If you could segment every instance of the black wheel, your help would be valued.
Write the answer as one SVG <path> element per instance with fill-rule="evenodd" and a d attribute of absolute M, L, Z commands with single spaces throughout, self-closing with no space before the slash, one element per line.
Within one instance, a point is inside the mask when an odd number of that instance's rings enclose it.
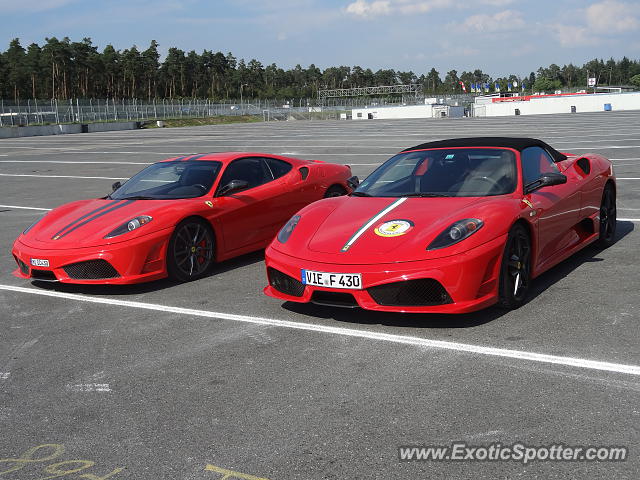
<path fill-rule="evenodd" d="M 214 251 L 214 236 L 212 230 L 206 222 L 196 219 L 186 219 L 177 225 L 168 244 L 167 255 L 167 269 L 170 278 L 177 281 L 184 282 L 202 277 L 213 263 Z"/>
<path fill-rule="evenodd" d="M 329 187 L 325 193 L 324 198 L 336 197 L 345 195 L 346 193 L 345 189 L 342 187 L 338 185 L 334 185 L 330 187 Z"/>
<path fill-rule="evenodd" d="M 604 189 L 600 209 L 600 227 L 598 245 L 603 248 L 606 248 L 610 246 L 614 243 L 617 221 L 616 212 L 616 197 L 614 189 L 611 184 L 607 184 Z"/>
<path fill-rule="evenodd" d="M 499 285 L 499 299 L 498 304 L 502 307 L 508 309 L 514 309 L 518 308 L 525 302 L 528 292 L 531 280 L 531 243 L 529 235 L 525 227 L 517 223 L 509 233 L 506 243 L 501 266 Z"/>

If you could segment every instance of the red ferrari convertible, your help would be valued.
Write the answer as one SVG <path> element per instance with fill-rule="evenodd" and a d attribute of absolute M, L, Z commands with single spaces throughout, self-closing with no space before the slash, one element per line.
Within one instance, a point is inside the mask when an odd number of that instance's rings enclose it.
<path fill-rule="evenodd" d="M 348 166 L 256 153 L 229 152 L 185 156 L 158 162 L 146 168 L 123 184 L 116 182 L 112 193 L 103 198 L 73 202 L 54 209 L 23 232 L 14 243 L 13 254 L 19 268 L 13 273 L 22 278 L 75 283 L 126 284 L 153 280 L 169 276 L 178 281 L 187 281 L 203 276 L 212 263 L 264 248 L 293 213 L 317 199 L 347 194 L 352 190 L 351 172 Z"/>
<path fill-rule="evenodd" d="M 362 308 L 385 311 L 459 313 L 475 311 L 497 303 L 506 308 L 516 308 L 524 303 L 532 279 L 592 242 L 605 247 L 613 244 L 616 225 L 616 183 L 611 162 L 600 155 L 560 153 L 542 141 L 528 138 L 464 138 L 427 143 L 405 150 L 388 160 L 366 179 L 351 196 L 324 200 L 305 207 L 290 219 L 266 250 L 266 262 L 269 285 L 264 289 L 267 295 L 283 300 Z"/>

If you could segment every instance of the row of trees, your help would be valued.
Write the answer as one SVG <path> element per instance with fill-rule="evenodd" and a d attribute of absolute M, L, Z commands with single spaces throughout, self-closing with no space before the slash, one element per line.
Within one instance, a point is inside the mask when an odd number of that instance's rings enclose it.
<path fill-rule="evenodd" d="M 236 59 L 231 52 L 226 54 L 205 50 L 200 54 L 194 51 L 186 52 L 177 48 L 169 48 L 167 56 L 161 63 L 157 41 L 151 41 L 149 47 L 141 51 L 135 45 L 121 51 L 108 44 L 101 53 L 88 37 L 76 43 L 66 37 L 61 40 L 49 37 L 42 46 L 34 43 L 24 48 L 18 39 L 11 40 L 7 50 L 0 53 L 0 98 L 19 100 L 29 98 L 160 98 L 193 97 L 219 99 L 239 98 L 243 96 L 261 98 L 295 98 L 314 97 L 318 89 L 418 83 L 424 85 L 424 94 L 462 93 L 462 82 L 468 88 L 472 83 L 489 84 L 492 91 L 496 82 L 505 91 L 508 84 L 517 82 L 519 89 L 542 91 L 585 86 L 587 77 L 597 77 L 598 84 L 617 85 L 634 84 L 640 87 L 640 60 L 593 60 L 580 67 L 571 64 L 560 67 L 554 64 L 546 68 L 541 68 L 524 78 L 514 75 L 494 79 L 480 70 L 459 73 L 452 69 L 442 77 L 435 68 L 423 74 L 385 69 L 374 71 L 357 66 L 330 67 L 323 70 L 312 64 L 306 69 L 298 65 L 286 71 L 275 64 L 265 66 L 257 60 Z"/>

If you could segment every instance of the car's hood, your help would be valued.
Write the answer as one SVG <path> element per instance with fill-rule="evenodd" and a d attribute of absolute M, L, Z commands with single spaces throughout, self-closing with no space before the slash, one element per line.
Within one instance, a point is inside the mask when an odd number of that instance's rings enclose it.
<path fill-rule="evenodd" d="M 123 241 L 133 238 L 134 234 L 148 234 L 168 226 L 165 221 L 176 201 L 166 200 L 120 200 L 92 199 L 70 203 L 57 208 L 50 212 L 25 235 L 21 236 L 21 241 L 35 247 L 55 249 L 65 249 L 83 247 L 90 247 Z M 139 232 L 133 232 L 109 239 L 103 238 L 112 231 L 127 222 L 140 215 L 149 215 L 154 219 L 147 225 L 140 228 Z"/>
<path fill-rule="evenodd" d="M 283 244 L 275 240 L 271 246 L 284 253 L 300 258 L 329 263 L 362 264 L 411 261 L 454 255 L 484 243 L 504 234 L 518 215 L 519 201 L 514 198 L 504 196 L 483 198 L 473 197 L 420 198 L 340 197 L 315 203 L 300 212 L 301 218 L 289 241 Z M 435 250 L 427 250 L 428 245 L 442 232 L 452 224 L 466 218 L 480 218 L 485 226 L 477 233 L 452 247 Z"/>
<path fill-rule="evenodd" d="M 384 254 L 403 247 L 406 242 L 410 242 L 418 235 L 437 226 L 455 212 L 474 202 L 468 198 L 408 198 L 404 199 L 392 198 L 372 198 L 352 197 L 349 201 L 345 201 L 326 217 L 310 240 L 308 246 L 311 251 L 330 253 L 349 251 L 355 255 L 361 252 L 366 252 L 373 255 Z M 379 229 L 386 224 L 386 228 Z"/>

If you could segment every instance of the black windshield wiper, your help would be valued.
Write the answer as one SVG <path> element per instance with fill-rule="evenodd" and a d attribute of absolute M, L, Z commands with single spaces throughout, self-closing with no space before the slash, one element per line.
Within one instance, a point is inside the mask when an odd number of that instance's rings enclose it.
<path fill-rule="evenodd" d="M 442 193 L 428 193 L 424 192 L 422 193 L 418 192 L 414 192 L 412 193 L 408 193 L 400 195 L 398 196 L 407 197 L 448 197 L 449 195 Z"/>
<path fill-rule="evenodd" d="M 371 197 L 371 195 L 365 192 L 360 192 L 356 191 L 351 193 L 351 196 L 367 197 Z"/>
<path fill-rule="evenodd" d="M 140 195 L 136 196 L 131 196 L 119 198 L 118 200 L 155 200 L 156 198 L 157 197 L 145 196 Z"/>

